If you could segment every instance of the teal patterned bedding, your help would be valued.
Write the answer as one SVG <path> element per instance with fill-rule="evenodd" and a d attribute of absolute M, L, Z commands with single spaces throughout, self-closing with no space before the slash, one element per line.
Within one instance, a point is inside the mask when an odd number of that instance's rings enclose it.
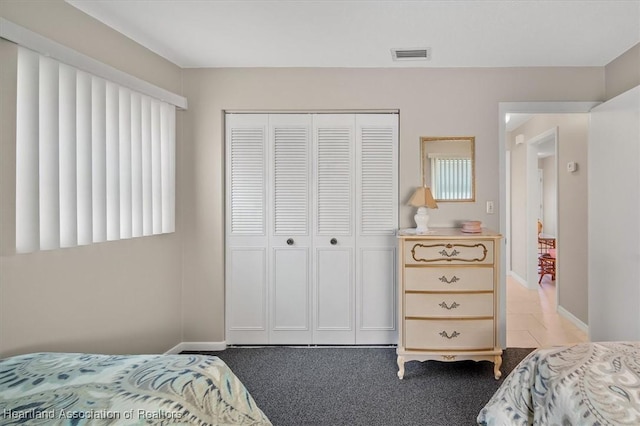
<path fill-rule="evenodd" d="M 216 357 L 197 355 L 140 355 L 120 356 L 85 354 L 38 353 L 18 356 L 0 360 L 0 424 L 7 425 L 220 425 L 271 425 L 241 382 L 223 361 Z"/>
<path fill-rule="evenodd" d="M 536 350 L 527 356 L 512 372 L 478 415 L 477 422 L 482 425 L 640 425 L 640 342 L 604 342 L 579 344 L 575 346 Z"/>

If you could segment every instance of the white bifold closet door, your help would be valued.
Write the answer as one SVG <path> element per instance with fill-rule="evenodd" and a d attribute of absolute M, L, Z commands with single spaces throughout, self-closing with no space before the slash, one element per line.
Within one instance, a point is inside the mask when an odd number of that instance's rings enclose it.
<path fill-rule="evenodd" d="M 268 315 L 267 294 L 268 265 L 267 256 L 268 239 L 267 232 L 267 151 L 268 115 L 226 115 L 226 214 L 225 305 L 226 339 L 227 343 L 261 344 L 268 343 L 269 333 L 267 322 Z"/>
<path fill-rule="evenodd" d="M 269 143 L 271 151 L 268 161 L 269 186 L 268 191 L 270 203 L 267 213 L 269 220 L 269 245 L 268 249 L 270 270 L 268 284 L 269 295 L 270 331 L 268 344 L 307 344 L 312 342 L 311 311 L 311 207 L 311 114 L 275 114 L 269 116 Z"/>
<path fill-rule="evenodd" d="M 323 344 L 353 344 L 355 340 L 355 228 L 354 224 L 355 200 L 355 155 L 355 124 L 354 115 L 319 115 L 314 118 L 314 207 L 313 211 L 314 231 L 313 240 L 314 262 L 314 343 Z"/>
<path fill-rule="evenodd" d="M 398 114 L 357 114 L 356 119 L 356 138 L 355 142 L 356 164 L 355 230 L 356 238 L 356 268 L 355 272 L 356 284 L 356 344 L 390 344 L 397 343 L 398 334 L 396 329 L 397 305 L 396 276 L 397 278 L 396 237 L 399 199 L 398 194 Z"/>
<path fill-rule="evenodd" d="M 383 344 L 396 342 L 396 277 L 397 179 L 398 114 L 226 114 L 227 168 L 226 241 L 226 340 L 228 344 Z"/>

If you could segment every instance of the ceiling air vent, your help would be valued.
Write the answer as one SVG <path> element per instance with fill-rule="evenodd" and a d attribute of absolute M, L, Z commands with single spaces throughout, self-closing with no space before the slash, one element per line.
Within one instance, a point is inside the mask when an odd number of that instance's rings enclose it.
<path fill-rule="evenodd" d="M 391 49 L 393 61 L 397 61 L 423 60 L 431 60 L 431 48 L 411 48 L 409 49 Z"/>

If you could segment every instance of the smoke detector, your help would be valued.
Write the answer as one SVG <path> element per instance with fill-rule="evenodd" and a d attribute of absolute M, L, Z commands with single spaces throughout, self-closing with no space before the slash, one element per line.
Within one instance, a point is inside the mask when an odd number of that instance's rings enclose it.
<path fill-rule="evenodd" d="M 427 60 L 431 60 L 431 48 L 398 48 L 394 49 L 391 49 L 392 57 L 393 61 L 406 61 Z"/>

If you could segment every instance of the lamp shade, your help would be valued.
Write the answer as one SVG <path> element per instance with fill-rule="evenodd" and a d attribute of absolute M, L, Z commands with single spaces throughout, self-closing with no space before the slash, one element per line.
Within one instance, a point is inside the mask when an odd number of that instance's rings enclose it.
<path fill-rule="evenodd" d="M 432 195 L 430 188 L 426 187 L 420 187 L 415 190 L 408 204 L 415 207 L 427 207 L 432 209 L 436 209 L 438 208 L 437 204 Z"/>

